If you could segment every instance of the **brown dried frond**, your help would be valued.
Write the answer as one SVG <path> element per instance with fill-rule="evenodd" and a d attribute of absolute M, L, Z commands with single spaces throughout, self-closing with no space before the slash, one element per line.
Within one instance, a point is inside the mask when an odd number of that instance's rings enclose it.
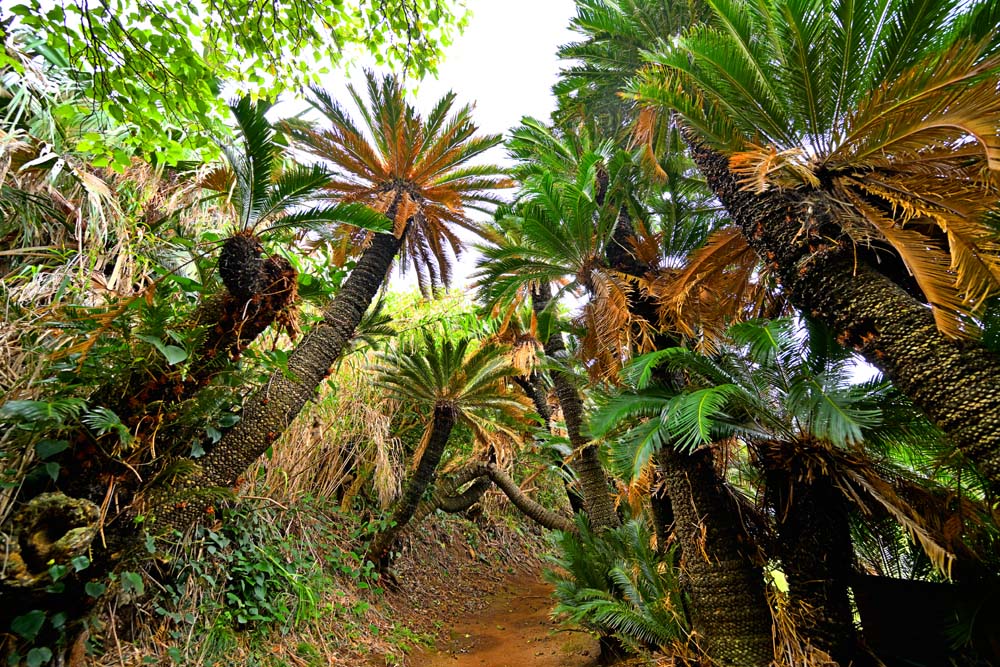
<path fill-rule="evenodd" d="M 854 168 L 887 167 L 891 169 L 904 168 L 910 159 L 920 160 L 927 157 L 929 149 L 942 149 L 937 153 L 946 163 L 958 151 L 964 152 L 970 142 L 976 146 L 981 167 L 994 172 L 1000 169 L 1000 99 L 997 95 L 995 73 L 1000 66 L 1000 54 L 982 58 L 989 40 L 976 43 L 958 39 L 948 50 L 931 53 L 901 76 L 883 85 L 864 98 L 845 123 L 848 132 L 841 144 L 828 158 L 829 163 Z M 938 184 L 927 182 L 928 188 L 933 189 Z"/>
<path fill-rule="evenodd" d="M 620 272 L 607 270 L 595 270 L 588 273 L 592 297 L 584 309 L 579 324 L 587 331 L 580 343 L 580 355 L 588 361 L 587 370 L 592 379 L 600 381 L 615 381 L 624 362 L 631 353 L 643 353 L 653 350 L 655 331 L 652 325 L 643 318 L 635 316 L 630 307 L 630 294 L 635 290 L 636 278 Z"/>
<path fill-rule="evenodd" d="M 667 181 L 669 176 L 660 165 L 654 143 L 656 136 L 656 131 L 662 124 L 661 120 L 662 111 L 659 107 L 649 106 L 642 106 L 633 126 L 631 141 L 632 146 L 642 146 L 641 164 L 656 181 L 663 183 Z"/>
<path fill-rule="evenodd" d="M 737 152 L 731 155 L 729 159 L 730 168 L 737 177 L 742 188 L 759 194 L 773 187 L 796 187 L 803 184 L 817 188 L 821 183 L 815 172 L 815 168 L 807 159 L 806 152 L 799 148 L 795 148 L 779 151 L 773 146 L 766 147 L 750 144 L 750 149 Z"/>
<path fill-rule="evenodd" d="M 905 264 L 931 306 L 935 321 L 942 333 L 955 338 L 967 337 L 976 331 L 974 322 L 965 317 L 970 311 L 956 283 L 957 275 L 952 268 L 953 259 L 939 241 L 911 228 L 907 228 L 886 216 L 859 196 L 847 191 L 847 196 L 854 207 L 875 230 L 893 247 Z"/>
<path fill-rule="evenodd" d="M 639 515 L 645 505 L 648 501 L 655 480 L 657 476 L 656 463 L 655 459 L 651 458 L 643 468 L 640 474 L 632 479 L 624 488 L 625 498 L 634 515 Z"/>
<path fill-rule="evenodd" d="M 696 346 L 699 351 L 709 353 L 715 351 L 729 325 L 758 313 L 763 302 L 767 297 L 766 282 L 758 257 L 737 227 L 728 227 L 713 232 L 703 247 L 694 252 L 680 269 L 661 270 L 643 284 L 644 291 L 659 301 L 662 326 L 697 341 Z"/>
<path fill-rule="evenodd" d="M 775 651 L 775 667 L 838 667 L 838 663 L 822 650 L 811 645 L 806 638 L 799 634 L 796 617 L 815 612 L 806 605 L 799 604 L 799 608 L 793 608 L 789 595 L 779 589 L 777 585 L 772 584 L 765 589 L 772 615 Z"/>
<path fill-rule="evenodd" d="M 798 482 L 809 483 L 814 478 L 821 477 L 829 479 L 856 506 L 868 513 L 878 510 L 886 513 L 894 519 L 926 553 L 934 567 L 943 574 L 950 577 L 951 567 L 958 555 L 975 558 L 974 554 L 960 541 L 948 536 L 952 526 L 948 523 L 955 510 L 942 504 L 940 496 L 929 500 L 933 493 L 902 477 L 888 477 L 869 458 L 861 454 L 831 446 L 821 441 L 810 441 L 791 448 L 777 449 L 771 453 L 783 468 L 796 471 Z M 977 515 L 976 507 L 967 501 L 962 510 L 971 518 Z M 786 463 L 780 464 L 781 456 L 786 457 Z"/>

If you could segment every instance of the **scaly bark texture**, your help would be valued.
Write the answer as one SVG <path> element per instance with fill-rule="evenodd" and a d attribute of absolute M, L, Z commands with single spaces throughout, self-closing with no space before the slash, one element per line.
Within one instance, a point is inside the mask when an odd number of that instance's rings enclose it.
<path fill-rule="evenodd" d="M 182 497 L 185 490 L 232 486 L 240 474 L 268 448 L 305 406 L 351 339 L 358 324 L 377 293 L 403 241 L 392 234 L 377 234 L 362 255 L 352 272 L 325 311 L 323 320 L 315 325 L 289 356 L 287 372 L 276 370 L 264 385 L 250 395 L 244 403 L 240 422 L 225 433 L 223 437 L 200 462 L 200 473 L 181 481 L 181 490 L 170 492 Z M 158 530 L 185 529 L 203 516 L 206 503 L 188 501 L 179 496 L 171 505 L 162 506 L 155 514 Z M 168 497 L 156 499 L 169 502 L 174 499 Z"/>
<path fill-rule="evenodd" d="M 611 498 L 608 481 L 600 462 L 597 449 L 583 433 L 583 407 L 580 394 L 565 373 L 553 370 L 552 377 L 571 444 L 578 453 L 572 467 L 578 477 L 587 513 L 592 527 L 598 532 L 621 524 Z M 552 333 L 544 343 L 545 354 L 552 359 L 563 361 L 568 355 L 561 333 Z M 552 298 L 551 289 L 547 284 L 532 290 L 532 307 L 537 315 L 545 310 Z"/>
<path fill-rule="evenodd" d="M 802 465 L 801 448 L 768 442 L 761 449 L 761 458 L 765 468 L 768 499 L 775 512 L 777 535 L 777 555 L 781 562 L 781 570 L 787 577 L 792 610 L 798 634 L 808 643 L 826 653 L 842 666 L 850 665 L 856 659 L 857 635 L 850 603 L 848 587 L 853 570 L 853 547 L 849 529 L 847 508 L 843 495 L 836 490 L 828 477 L 808 470 Z"/>
<path fill-rule="evenodd" d="M 403 494 L 393 512 L 390 525 L 372 540 L 365 558 L 383 569 L 389 564 L 392 545 L 414 515 L 424 493 L 433 483 L 437 468 L 457 417 L 456 407 L 449 403 L 439 403 L 434 406 L 431 430 L 425 449 L 416 468 L 407 480 Z"/>
<path fill-rule="evenodd" d="M 771 635 L 771 615 L 764 592 L 762 571 L 754 563 L 738 511 L 727 496 L 723 480 L 715 470 L 710 451 L 704 450 L 689 455 L 666 449 L 660 452 L 656 487 L 662 487 L 661 493 L 651 493 L 650 502 L 659 548 L 663 550 L 669 541 L 671 528 L 679 544 L 691 597 L 691 614 L 701 647 L 720 665 L 769 665 L 774 657 Z M 619 271 L 640 278 L 646 277 L 653 269 L 631 252 L 634 229 L 625 208 L 619 210 L 615 232 L 606 254 L 609 265 Z M 629 309 L 636 316 L 644 319 L 656 330 L 655 341 L 657 350 L 681 345 L 674 336 L 661 330 L 657 304 L 650 296 L 635 288 L 630 295 Z M 661 366 L 654 371 L 655 380 L 662 385 L 679 389 L 685 384 L 684 376 Z"/>
<path fill-rule="evenodd" d="M 660 465 L 666 470 L 665 484 L 675 516 L 674 531 L 681 546 L 682 555 L 681 568 L 686 578 L 692 601 L 692 623 L 700 646 L 717 665 L 739 667 L 768 667 L 774 659 L 770 615 L 765 596 L 763 573 L 746 552 L 750 547 L 738 521 L 738 509 L 727 495 L 715 469 L 710 449 L 700 449 L 689 455 L 666 448 L 659 453 Z"/>
<path fill-rule="evenodd" d="M 551 432 L 552 428 L 552 414 L 546 398 L 546 393 L 542 384 L 542 380 L 537 372 L 533 371 L 528 377 L 516 376 L 512 379 L 519 385 L 532 402 L 536 410 L 543 420 L 546 431 Z M 563 483 L 571 509 L 575 513 L 586 511 L 583 498 L 565 477 Z M 559 462 L 560 468 L 565 472 L 569 472 L 568 466 L 563 462 Z"/>
<path fill-rule="evenodd" d="M 908 295 L 904 290 L 864 261 L 857 259 L 855 249 L 826 209 L 822 196 L 806 192 L 776 189 L 758 195 L 741 189 L 724 156 L 689 138 L 694 158 L 712 188 L 752 246 L 777 273 L 792 303 L 826 324 L 881 371 L 940 427 L 959 451 L 972 461 L 996 490 L 1000 491 L 1000 359 L 976 341 L 952 341 L 937 330 L 929 307 Z"/>

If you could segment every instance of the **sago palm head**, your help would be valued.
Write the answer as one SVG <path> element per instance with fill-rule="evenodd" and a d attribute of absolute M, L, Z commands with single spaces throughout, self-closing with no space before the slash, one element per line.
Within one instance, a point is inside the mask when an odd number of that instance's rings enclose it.
<path fill-rule="evenodd" d="M 390 217 L 395 235 L 405 236 L 403 262 L 417 268 L 418 280 L 425 290 L 449 283 L 451 275 L 450 253 L 459 254 L 463 245 L 451 227 L 457 226 L 483 236 L 483 227 L 467 216 L 467 209 L 489 209 L 501 201 L 493 192 L 513 185 L 497 166 L 469 164 L 502 141 L 500 135 L 478 135 L 470 104 L 454 110 L 456 96 L 451 92 L 440 99 L 425 118 L 408 102 L 401 81 L 393 76 L 378 77 L 366 71 L 367 100 L 351 85 L 347 90 L 362 120 L 357 124 L 344 107 L 323 89 L 312 88 L 310 102 L 323 118 L 322 127 L 292 120 L 285 124 L 298 147 L 323 161 L 335 173 L 326 186 L 327 196 L 337 201 L 360 203 Z M 345 232 L 341 239 L 347 243 L 364 243 L 364 236 Z"/>
<path fill-rule="evenodd" d="M 943 332 L 954 337 L 973 335 L 987 299 L 1000 291 L 1000 249 L 995 230 L 985 220 L 1000 198 L 1000 98 L 996 93 L 1000 67 L 1000 36 L 993 30 L 1000 15 L 996 2 L 973 2 L 958 8 L 946 1 L 887 0 L 877 3 L 775 0 L 753 5 L 727 0 L 713 0 L 711 21 L 691 28 L 646 54 L 650 64 L 630 84 L 630 95 L 646 104 L 673 110 L 701 140 L 730 156 L 730 165 L 746 189 L 796 188 L 820 199 L 822 208 L 858 247 L 892 248 L 911 273 Z"/>

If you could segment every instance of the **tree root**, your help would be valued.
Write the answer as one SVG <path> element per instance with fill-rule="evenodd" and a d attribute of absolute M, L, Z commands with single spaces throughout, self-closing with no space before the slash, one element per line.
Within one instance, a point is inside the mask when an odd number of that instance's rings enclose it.
<path fill-rule="evenodd" d="M 71 498 L 59 493 L 46 493 L 35 497 L 24 506 L 11 521 L 11 535 L 0 533 L 0 539 L 4 540 L 5 555 L 0 575 L 0 586 L 18 589 L 32 589 L 44 587 L 52 583 L 50 569 L 52 565 L 67 565 L 76 557 L 87 553 L 99 529 L 100 512 L 97 506 L 87 500 Z"/>

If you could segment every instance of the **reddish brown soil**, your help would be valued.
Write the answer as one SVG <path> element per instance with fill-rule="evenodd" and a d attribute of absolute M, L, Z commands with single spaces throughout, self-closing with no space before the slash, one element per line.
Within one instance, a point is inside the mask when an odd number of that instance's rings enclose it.
<path fill-rule="evenodd" d="M 549 617 L 553 603 L 551 586 L 540 581 L 537 572 L 526 571 L 510 577 L 482 610 L 458 618 L 442 619 L 449 627 L 448 637 L 437 642 L 438 650 L 413 655 L 407 662 L 414 667 L 521 667 L 527 665 L 535 667 L 589 667 L 597 665 L 598 646 L 596 640 L 587 633 L 561 630 Z"/>

